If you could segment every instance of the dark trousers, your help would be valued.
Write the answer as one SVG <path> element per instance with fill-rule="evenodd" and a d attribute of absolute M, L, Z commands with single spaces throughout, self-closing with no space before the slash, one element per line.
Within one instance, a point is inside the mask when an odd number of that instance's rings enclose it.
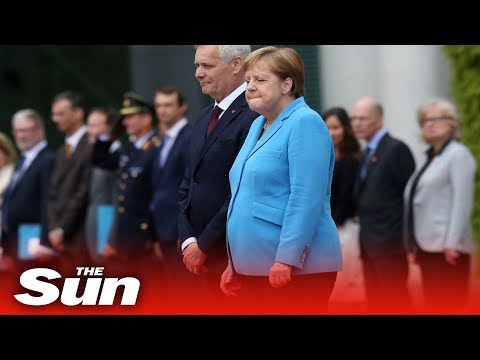
<path fill-rule="evenodd" d="M 292 280 L 286 285 L 280 288 L 274 288 L 270 285 L 268 277 L 260 276 L 247 276 L 239 275 L 242 284 L 236 304 L 243 313 L 260 314 L 324 314 L 328 312 L 328 301 L 333 290 L 337 275 L 336 272 L 299 275 L 292 276 Z"/>
<path fill-rule="evenodd" d="M 394 313 L 412 313 L 412 307 L 407 285 L 408 271 L 408 265 L 406 257 L 403 253 L 399 254 L 380 256 L 372 258 L 364 253 L 362 259 L 367 305 L 367 311 L 373 313 L 383 312 Z"/>
<path fill-rule="evenodd" d="M 471 256 L 467 254 L 462 254 L 458 257 L 455 266 L 447 263 L 443 253 L 433 253 L 420 250 L 417 255 L 417 260 L 420 266 L 422 279 L 422 283 L 425 300 L 426 311 L 438 313 L 453 313 L 465 311 L 468 304 Z"/>

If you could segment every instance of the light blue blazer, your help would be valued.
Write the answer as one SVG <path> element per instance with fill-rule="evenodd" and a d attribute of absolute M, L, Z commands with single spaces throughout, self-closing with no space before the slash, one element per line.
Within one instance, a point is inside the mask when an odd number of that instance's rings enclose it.
<path fill-rule="evenodd" d="M 331 183 L 334 164 L 334 148 L 329 132 L 322 118 L 305 103 L 304 98 L 300 97 L 285 108 L 258 142 L 265 120 L 264 116 L 259 116 L 253 123 L 246 139 L 230 171 L 229 176 L 232 195 L 227 216 L 227 244 L 230 264 L 239 274 L 267 276 L 272 265 L 276 261 L 294 266 L 293 275 L 327 272 L 334 272 L 342 270 L 342 255 L 337 230 L 331 215 L 330 203 Z"/>

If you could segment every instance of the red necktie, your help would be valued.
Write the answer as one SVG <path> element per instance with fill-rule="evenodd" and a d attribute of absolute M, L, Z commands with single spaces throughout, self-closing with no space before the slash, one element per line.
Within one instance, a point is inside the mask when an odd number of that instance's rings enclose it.
<path fill-rule="evenodd" d="M 64 147 L 65 151 L 65 155 L 68 160 L 71 157 L 72 153 L 71 144 L 67 143 L 66 142 Z"/>
<path fill-rule="evenodd" d="M 213 110 L 211 119 L 210 120 L 207 131 L 207 136 L 209 135 L 215 126 L 218 120 L 219 116 L 223 110 L 217 105 Z"/>

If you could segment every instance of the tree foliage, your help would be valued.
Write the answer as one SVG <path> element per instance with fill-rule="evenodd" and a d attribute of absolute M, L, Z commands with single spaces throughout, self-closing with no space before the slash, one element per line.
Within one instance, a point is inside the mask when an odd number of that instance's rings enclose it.
<path fill-rule="evenodd" d="M 458 107 L 462 120 L 462 136 L 461 140 L 471 151 L 476 160 L 478 167 L 480 163 L 480 46 L 454 45 L 443 46 L 450 67 L 451 77 L 452 96 Z M 475 237 L 478 245 L 480 242 L 480 169 L 476 173 L 474 210 L 472 220 Z"/>

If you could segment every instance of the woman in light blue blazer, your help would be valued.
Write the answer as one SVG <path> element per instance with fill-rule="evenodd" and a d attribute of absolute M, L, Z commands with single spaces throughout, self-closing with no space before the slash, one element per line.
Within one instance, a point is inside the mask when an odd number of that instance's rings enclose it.
<path fill-rule="evenodd" d="M 404 222 L 404 237 L 409 263 L 419 263 L 421 269 L 423 290 L 426 303 L 426 310 L 436 312 L 454 312 L 466 310 L 470 281 L 471 255 L 474 249 L 472 238 L 471 219 L 473 206 L 476 163 L 470 151 L 458 141 L 460 137 L 459 126 L 459 115 L 453 103 L 443 99 L 433 99 L 420 106 L 417 115 L 423 138 L 430 147 L 427 151 L 427 156 L 423 165 L 413 173 L 405 189 L 404 196 L 405 207 Z"/>
<path fill-rule="evenodd" d="M 311 109 L 304 101 L 304 65 L 300 57 L 292 48 L 265 47 L 252 52 L 244 62 L 247 86 L 246 98 L 250 108 L 261 114 L 254 122 L 229 174 L 232 195 L 227 217 L 227 244 L 229 263 L 221 278 L 220 288 L 227 295 L 242 295 L 248 304 L 265 307 L 266 311 L 320 312 L 325 310 L 336 279 L 337 272 L 342 269 L 342 254 L 336 227 L 331 215 L 330 202 L 330 192 L 334 162 L 334 148 L 328 129 L 319 114 Z"/>

